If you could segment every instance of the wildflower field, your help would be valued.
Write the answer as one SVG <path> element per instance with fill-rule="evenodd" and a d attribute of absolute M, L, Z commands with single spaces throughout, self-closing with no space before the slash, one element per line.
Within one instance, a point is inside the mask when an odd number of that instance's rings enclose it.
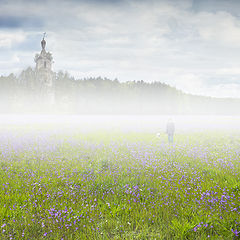
<path fill-rule="evenodd" d="M 93 133 L 83 133 L 76 131 L 69 133 L 59 133 L 42 129 L 34 130 L 24 129 L 20 130 L 13 127 L 9 129 L 0 129 L 0 239 L 142 239 L 239 239 L 240 233 L 240 132 L 206 132 L 186 134 L 176 134 L 174 145 L 169 145 L 165 134 L 158 137 L 151 133 L 128 133 L 105 131 L 100 131 Z"/>

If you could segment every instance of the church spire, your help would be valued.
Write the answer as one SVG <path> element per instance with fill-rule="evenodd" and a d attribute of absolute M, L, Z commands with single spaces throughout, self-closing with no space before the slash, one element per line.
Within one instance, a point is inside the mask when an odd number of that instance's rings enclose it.
<path fill-rule="evenodd" d="M 42 42 L 41 40 L 42 51 L 45 51 L 46 43 L 45 39 L 46 33 L 47 32 L 44 32 Z"/>
<path fill-rule="evenodd" d="M 52 54 L 50 52 L 46 52 L 46 40 L 45 42 L 46 33 L 44 33 L 41 41 L 41 45 L 42 49 L 40 53 L 35 55 L 36 69 L 39 70 L 43 69 L 45 71 L 51 71 L 52 63 Z"/>

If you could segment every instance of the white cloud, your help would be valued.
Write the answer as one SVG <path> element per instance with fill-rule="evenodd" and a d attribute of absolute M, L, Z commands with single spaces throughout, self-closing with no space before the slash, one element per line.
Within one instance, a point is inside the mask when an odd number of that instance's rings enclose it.
<path fill-rule="evenodd" d="M 24 32 L 20 31 L 14 32 L 0 31 L 0 48 L 10 48 L 15 44 L 23 42 L 26 38 L 26 34 Z"/>
<path fill-rule="evenodd" d="M 234 67 L 230 68 L 225 68 L 219 69 L 216 73 L 216 74 L 221 75 L 226 75 L 224 76 L 229 75 L 239 75 L 240 77 L 240 67 Z"/>
<path fill-rule="evenodd" d="M 239 98 L 240 96 L 240 84 L 234 84 L 228 83 L 230 84 L 218 84 L 205 89 L 204 92 L 204 94 L 206 94 L 210 96 L 218 97 L 222 97 Z"/>
<path fill-rule="evenodd" d="M 197 19 L 196 23 L 198 26 L 198 30 L 200 35 L 203 39 L 207 41 L 211 41 L 216 44 L 220 44 L 229 47 L 240 47 L 240 20 L 233 16 L 229 13 L 225 12 L 209 13 L 205 12 L 197 15 Z"/>
<path fill-rule="evenodd" d="M 163 1 L 126 1 L 116 4 L 111 3 L 71 1 L 54 1 L 42 2 L 30 1 L 27 8 L 24 0 L 16 3 L 9 1 L 0 7 L 0 14 L 10 14 L 14 13 L 18 16 L 35 16 L 44 23 L 44 28 L 28 30 L 23 28 L 14 32 L 7 29 L 0 31 L 0 47 L 9 49 L 7 60 L 9 64 L 9 74 L 14 67 L 19 68 L 30 64 L 34 66 L 33 57 L 38 49 L 34 52 L 15 48 L 19 43 L 23 43 L 32 36 L 47 30 L 47 49 L 52 52 L 55 62 L 54 67 L 56 71 L 61 69 L 66 70 L 78 77 L 96 76 L 100 75 L 112 78 L 116 77 L 122 81 L 132 80 L 161 81 L 175 86 L 187 92 L 199 94 L 230 96 L 237 96 L 239 89 L 236 80 L 240 72 L 240 56 L 238 48 L 240 47 L 240 19 L 231 13 L 224 10 L 212 12 L 203 9 L 199 12 L 191 10 L 192 0 L 179 1 L 175 0 Z M 13 64 L 12 57 L 17 54 Z"/>

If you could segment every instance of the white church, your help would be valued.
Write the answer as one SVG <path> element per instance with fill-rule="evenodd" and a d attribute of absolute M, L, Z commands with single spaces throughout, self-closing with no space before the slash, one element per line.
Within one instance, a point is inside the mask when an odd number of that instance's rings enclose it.
<path fill-rule="evenodd" d="M 46 51 L 46 46 L 45 33 L 44 35 L 41 44 L 42 49 L 40 53 L 35 55 L 35 59 L 36 67 L 35 69 L 36 73 L 36 79 L 39 83 L 40 89 L 39 88 L 39 93 L 41 98 L 44 103 L 51 105 L 55 104 L 54 84 L 55 75 L 52 69 L 53 58 L 51 53 Z"/>

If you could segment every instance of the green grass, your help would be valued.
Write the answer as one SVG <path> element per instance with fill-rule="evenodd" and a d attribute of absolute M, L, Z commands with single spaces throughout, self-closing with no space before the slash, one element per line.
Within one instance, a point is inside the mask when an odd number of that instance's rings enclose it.
<path fill-rule="evenodd" d="M 240 133 L 213 133 L 178 134 L 175 138 L 175 144 L 170 146 L 167 142 L 167 137 L 163 135 L 159 138 L 150 133 L 124 133 L 114 132 L 80 133 L 58 134 L 40 129 L 39 131 L 9 131 L 0 141 L 0 239 L 133 239 L 239 239 L 240 223 L 240 173 Z"/>

